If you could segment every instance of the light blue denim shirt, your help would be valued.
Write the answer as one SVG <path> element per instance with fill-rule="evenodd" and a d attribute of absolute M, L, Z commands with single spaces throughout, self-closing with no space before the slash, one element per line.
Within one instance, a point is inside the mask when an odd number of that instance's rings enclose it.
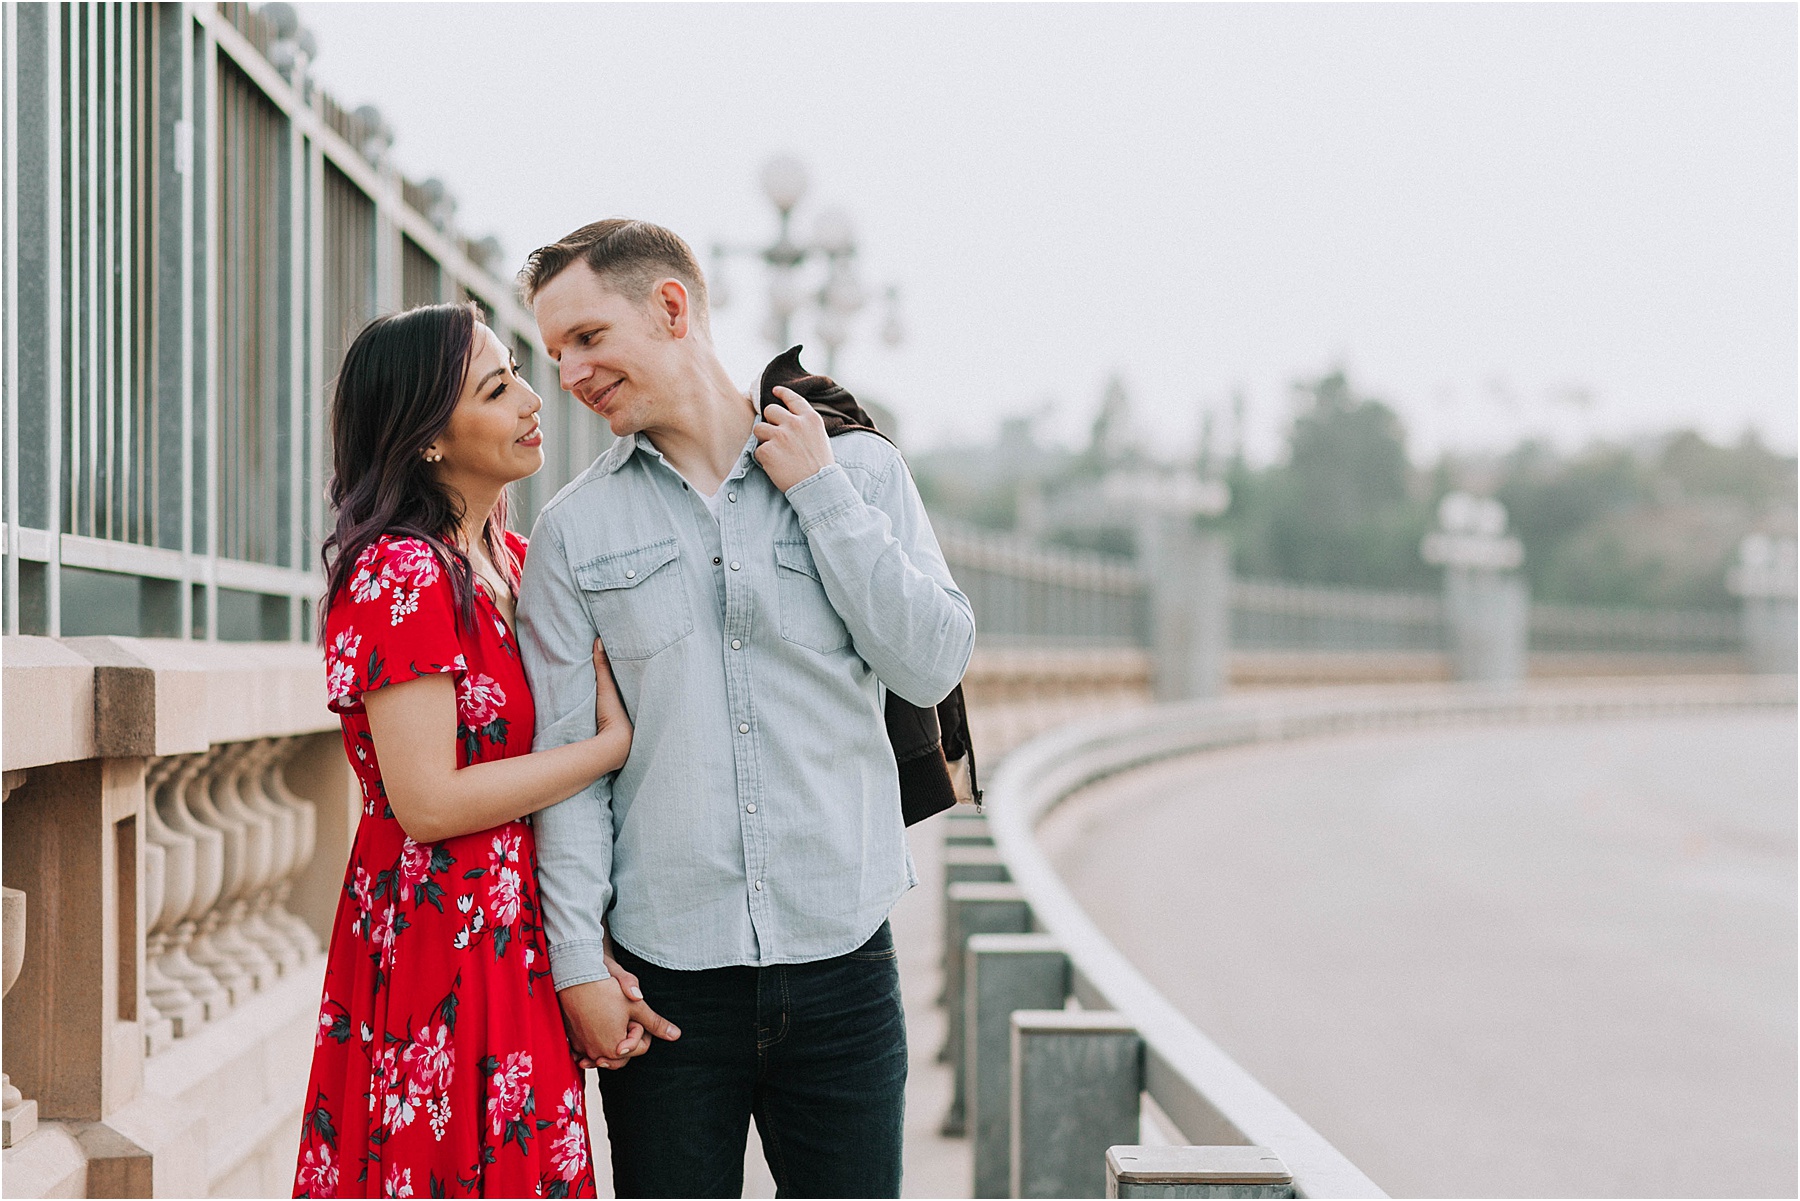
<path fill-rule="evenodd" d="M 533 532 L 520 594 L 519 636 L 537 710 L 535 750 L 566 744 L 595 732 L 592 639 L 601 636 L 635 733 L 624 768 L 535 816 L 541 897 L 555 987 L 604 978 L 603 934 L 652 963 L 683 970 L 814 961 L 850 952 L 872 937 L 899 896 L 916 881 L 904 836 L 895 762 L 883 722 L 884 686 L 917 705 L 936 704 L 958 683 L 971 657 L 975 633 L 971 606 L 950 575 L 909 472 L 895 447 L 875 435 L 853 431 L 830 440 L 837 462 L 781 494 L 754 459 L 752 438 L 722 489 L 719 520 L 645 437 L 623 437 L 545 507 Z"/>

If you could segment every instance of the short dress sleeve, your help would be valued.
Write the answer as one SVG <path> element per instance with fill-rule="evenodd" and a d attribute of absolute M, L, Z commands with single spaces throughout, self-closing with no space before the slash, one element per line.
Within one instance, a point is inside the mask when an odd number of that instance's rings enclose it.
<path fill-rule="evenodd" d="M 454 591 L 445 567 L 428 543 L 421 539 L 382 537 L 365 549 L 355 563 L 345 590 L 334 599 L 327 616 L 326 643 L 328 705 L 335 713 L 360 712 L 365 693 L 426 675 L 449 673 L 460 679 L 468 668 L 458 637 Z"/>

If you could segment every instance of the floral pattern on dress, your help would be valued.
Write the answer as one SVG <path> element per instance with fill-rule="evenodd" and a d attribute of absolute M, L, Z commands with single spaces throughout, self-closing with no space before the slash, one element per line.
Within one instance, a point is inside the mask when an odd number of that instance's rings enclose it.
<path fill-rule="evenodd" d="M 347 590 L 326 614 L 327 702 L 340 716 L 347 755 L 365 804 L 334 922 L 294 1184 L 295 1196 L 594 1196 L 595 1188 L 580 1071 L 566 1038 L 549 976 L 536 884 L 533 830 L 524 820 L 430 844 L 408 837 L 390 808 L 361 697 L 376 689 L 430 674 L 449 674 L 456 685 L 458 766 L 528 753 L 535 715 L 512 632 L 480 584 L 473 629 L 459 624 L 448 569 L 422 539 L 383 537 L 357 557 Z M 508 534 L 515 560 L 525 553 L 524 540 Z"/>

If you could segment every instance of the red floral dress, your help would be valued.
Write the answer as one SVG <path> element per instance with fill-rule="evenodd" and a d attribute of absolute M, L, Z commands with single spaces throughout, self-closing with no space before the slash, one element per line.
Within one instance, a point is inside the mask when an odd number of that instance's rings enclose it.
<path fill-rule="evenodd" d="M 533 832 L 525 820 L 424 845 L 406 836 L 389 807 L 361 697 L 369 691 L 432 673 L 451 673 L 456 683 L 460 766 L 529 753 L 535 713 L 513 634 L 479 583 L 474 631 L 458 628 L 454 596 L 444 563 L 419 539 L 383 537 L 359 556 L 347 590 L 328 611 L 326 656 L 330 707 L 341 716 L 345 748 L 361 787 L 364 807 L 333 926 L 295 1181 L 295 1197 L 595 1196 L 583 1092 L 584 1078 L 566 1038 L 551 980 L 538 905 Z M 508 533 L 513 554 L 522 560 L 526 540 Z"/>

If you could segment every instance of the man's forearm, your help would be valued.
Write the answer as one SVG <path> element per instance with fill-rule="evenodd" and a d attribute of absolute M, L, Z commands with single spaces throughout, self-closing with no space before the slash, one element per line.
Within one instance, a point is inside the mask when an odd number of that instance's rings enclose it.
<path fill-rule="evenodd" d="M 552 973 L 557 988 L 606 977 L 603 918 L 611 899 L 612 826 L 611 813 L 611 777 L 605 777 L 535 815 L 539 886 Z M 519 643 L 538 716 L 533 748 L 539 752 L 590 736 L 596 727 L 594 671 L 591 654 L 594 631 L 570 575 L 560 539 L 546 521 L 540 521 L 525 563 L 518 615 Z"/>
<path fill-rule="evenodd" d="M 936 704 L 960 681 L 974 648 L 974 620 L 967 599 L 953 586 L 903 465 L 896 461 L 885 479 L 874 489 L 881 504 L 866 502 L 842 467 L 832 466 L 794 487 L 788 494 L 806 534 L 827 595 L 850 631 L 857 649 L 886 686 L 915 705 Z"/>
<path fill-rule="evenodd" d="M 539 813 L 533 820 L 537 844 L 539 890 L 554 986 L 559 990 L 578 984 L 607 978 L 604 916 L 612 899 L 611 871 L 613 836 L 610 812 L 610 777 Z"/>

